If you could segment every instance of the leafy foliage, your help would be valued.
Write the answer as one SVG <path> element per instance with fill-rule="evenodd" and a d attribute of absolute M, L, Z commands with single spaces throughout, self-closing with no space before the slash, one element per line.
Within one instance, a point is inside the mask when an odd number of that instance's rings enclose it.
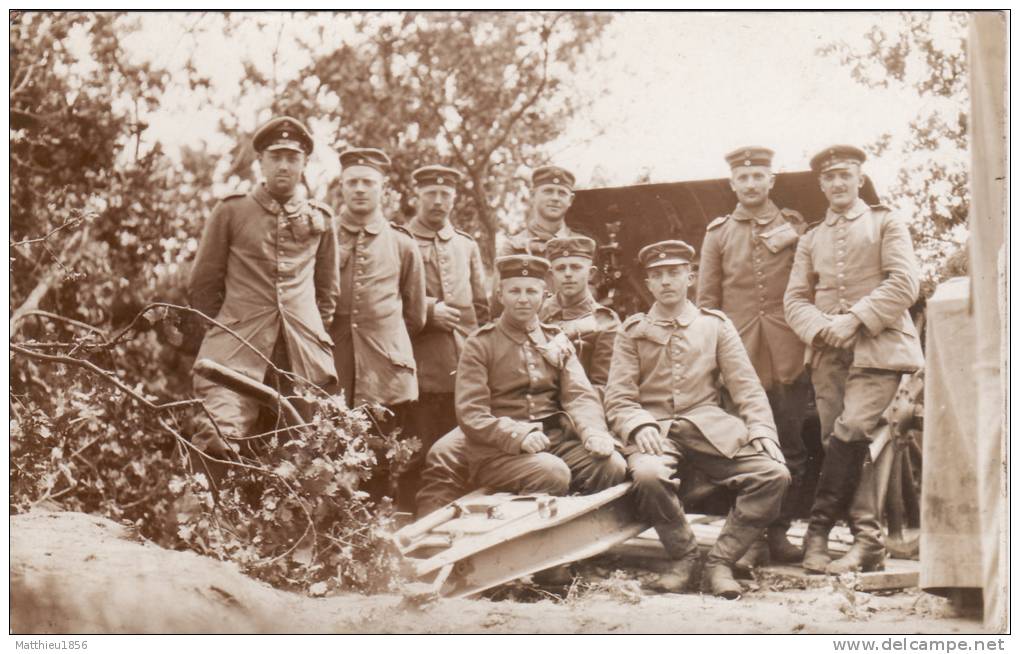
<path fill-rule="evenodd" d="M 390 181 L 399 198 L 399 214 L 413 215 L 411 171 L 424 163 L 440 162 L 455 166 L 467 175 L 455 217 L 457 225 L 479 237 L 484 257 L 491 262 L 496 234 L 515 211 L 519 213 L 527 185 L 521 169 L 545 163 L 541 147 L 561 133 L 570 114 L 582 108 L 582 101 L 569 93 L 564 83 L 582 55 L 609 21 L 608 15 L 576 12 L 462 12 L 354 14 L 353 31 L 362 37 L 316 56 L 275 102 L 274 111 L 299 116 L 316 116 L 337 125 L 337 144 L 382 147 L 393 157 L 394 166 Z M 328 189 L 334 204 L 340 204 L 337 184 Z"/>
<path fill-rule="evenodd" d="M 11 343 L 10 510 L 15 513 L 41 507 L 93 512 L 130 523 L 142 535 L 167 547 L 188 547 L 235 562 L 250 573 L 278 585 L 321 593 L 342 587 L 372 590 L 390 583 L 395 564 L 384 545 L 391 511 L 370 504 L 356 486 L 372 474 L 375 455 L 391 457 L 396 465 L 408 456 L 409 443 L 367 442 L 365 414 L 336 408 L 316 394 L 318 415 L 305 432 L 284 444 L 277 434 L 246 458 L 243 469 L 232 465 L 214 490 L 188 442 L 196 412 L 196 401 L 165 402 L 186 396 L 196 343 L 188 341 L 180 311 L 142 309 L 154 300 L 181 301 L 188 260 L 195 248 L 200 219 L 212 204 L 213 160 L 200 150 L 186 150 L 178 163 L 141 137 L 149 114 L 162 100 L 167 73 L 153 66 L 128 64 L 119 38 L 134 29 L 135 19 L 126 14 L 14 13 L 10 22 L 11 120 L 10 278 Z"/>
<path fill-rule="evenodd" d="M 963 12 L 901 12 L 894 24 L 875 25 L 865 34 L 863 46 L 852 46 L 845 40 L 832 43 L 819 50 L 822 55 L 835 56 L 850 69 L 854 80 L 873 88 L 885 88 L 894 85 L 917 94 L 921 110 L 909 124 L 906 138 L 895 140 L 890 132 L 866 148 L 876 155 L 894 151 L 902 162 L 890 199 L 909 211 L 914 242 L 929 278 L 937 277 L 939 263 L 962 246 L 969 207 L 968 104 L 965 44 L 968 15 Z"/>

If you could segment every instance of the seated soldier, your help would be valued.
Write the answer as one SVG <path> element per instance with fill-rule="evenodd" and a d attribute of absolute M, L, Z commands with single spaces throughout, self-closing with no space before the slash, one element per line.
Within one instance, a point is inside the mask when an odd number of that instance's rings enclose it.
<path fill-rule="evenodd" d="M 550 266 L 546 260 L 528 255 L 517 255 L 498 259 L 500 297 L 505 310 L 498 320 L 475 331 L 466 341 L 459 362 L 455 390 L 458 424 L 467 441 L 465 449 L 471 486 L 521 494 L 534 493 L 564 495 L 570 492 L 593 493 L 623 482 L 627 468 L 606 425 L 602 407 L 569 342 L 558 328 L 541 324 L 536 316 L 545 291 L 544 277 Z"/>
<path fill-rule="evenodd" d="M 541 321 L 559 326 L 571 340 L 585 373 L 600 397 L 607 379 L 615 331 L 620 322 L 613 311 L 597 303 L 591 294 L 588 283 L 592 268 L 596 245 L 592 239 L 582 236 L 551 239 L 547 245 L 552 271 L 551 277 L 555 286 L 555 295 L 546 298 L 539 311 Z M 462 431 L 454 430 L 442 438 L 429 450 L 421 477 L 421 489 L 416 498 L 418 516 L 424 515 L 453 501 L 470 491 L 469 474 L 466 449 L 467 442 Z"/>
<path fill-rule="evenodd" d="M 653 525 L 674 565 L 659 581 L 661 590 L 680 592 L 687 588 L 700 553 L 678 495 L 680 480 L 675 477 L 680 462 L 705 474 L 712 483 L 736 491 L 736 501 L 719 536 L 708 555 L 705 572 L 710 592 L 728 599 L 738 599 L 743 589 L 734 579 L 732 567 L 777 515 L 790 478 L 779 445 L 774 420 L 764 391 L 733 324 L 721 311 L 697 308 L 687 297 L 694 248 L 681 241 L 665 241 L 644 247 L 638 254 L 646 273 L 646 282 L 656 301 L 647 314 L 633 314 L 619 327 L 604 401 L 611 426 L 623 440 L 639 516 Z M 740 417 L 725 412 L 719 404 L 722 386 L 730 393 Z"/>

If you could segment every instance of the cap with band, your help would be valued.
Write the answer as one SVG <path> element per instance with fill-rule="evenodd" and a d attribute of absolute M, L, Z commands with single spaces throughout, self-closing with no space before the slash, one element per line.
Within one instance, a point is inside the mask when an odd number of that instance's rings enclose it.
<path fill-rule="evenodd" d="M 570 257 L 581 257 L 589 259 L 594 259 L 597 246 L 594 240 L 586 236 L 575 236 L 571 237 L 559 237 L 551 239 L 546 243 L 546 256 L 550 262 L 559 258 Z"/>
<path fill-rule="evenodd" d="M 679 265 L 691 263 L 695 256 L 695 249 L 685 242 L 678 240 L 667 240 L 647 245 L 638 252 L 638 258 L 643 268 L 649 268 L 667 265 Z"/>
<path fill-rule="evenodd" d="M 340 153 L 339 157 L 342 169 L 347 169 L 356 166 L 365 166 L 373 168 L 383 173 L 388 173 L 391 165 L 389 157 L 381 150 L 374 148 L 351 148 Z"/>
<path fill-rule="evenodd" d="M 448 186 L 455 189 L 457 188 L 463 176 L 458 170 L 440 165 L 429 165 L 418 168 L 412 173 L 412 177 L 416 185 L 420 187 L 437 185 L 444 186 Z"/>
<path fill-rule="evenodd" d="M 866 153 L 861 149 L 851 145 L 835 145 L 827 148 L 812 157 L 810 161 L 811 168 L 817 175 L 831 170 L 846 168 L 852 165 L 861 165 L 866 159 Z"/>
<path fill-rule="evenodd" d="M 731 169 L 742 166 L 762 166 L 771 167 L 774 154 L 774 150 L 759 146 L 748 146 L 732 151 L 724 156 Z"/>
<path fill-rule="evenodd" d="M 288 149 L 309 154 L 313 151 L 313 141 L 309 130 L 297 119 L 287 116 L 281 116 L 272 119 L 257 129 L 253 137 L 253 146 L 256 152 L 271 151 Z"/>
<path fill-rule="evenodd" d="M 496 259 L 495 264 L 501 280 L 520 277 L 544 280 L 550 266 L 549 261 L 543 258 L 527 255 L 511 255 Z"/>
<path fill-rule="evenodd" d="M 539 167 L 532 172 L 532 187 L 536 188 L 543 185 L 559 185 L 567 188 L 573 190 L 575 183 L 575 176 L 569 171 L 561 167 L 552 165 Z"/>

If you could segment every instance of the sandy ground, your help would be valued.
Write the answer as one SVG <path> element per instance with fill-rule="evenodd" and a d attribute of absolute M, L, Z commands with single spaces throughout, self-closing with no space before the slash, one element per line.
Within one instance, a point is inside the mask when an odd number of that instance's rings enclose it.
<path fill-rule="evenodd" d="M 639 590 L 637 582 L 598 585 L 564 599 L 553 597 L 539 601 L 441 600 L 416 608 L 397 596 L 346 595 L 326 598 L 311 598 L 280 591 L 246 577 L 231 565 L 188 552 L 169 551 L 134 538 L 126 528 L 103 518 L 83 514 L 39 512 L 11 517 L 11 627 L 13 633 L 237 633 L 260 632 L 321 633 L 946 633 L 977 633 L 982 627 L 976 619 L 956 616 L 948 602 L 915 589 L 883 595 L 858 593 L 839 587 L 803 590 L 752 589 L 737 603 L 706 596 L 657 594 Z"/>

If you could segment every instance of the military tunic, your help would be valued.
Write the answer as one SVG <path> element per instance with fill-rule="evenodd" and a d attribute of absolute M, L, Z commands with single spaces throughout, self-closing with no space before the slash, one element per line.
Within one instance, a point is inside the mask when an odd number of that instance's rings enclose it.
<path fill-rule="evenodd" d="M 539 319 L 543 322 L 557 325 L 567 336 L 573 344 L 579 360 L 593 386 L 598 390 L 603 388 L 608 380 L 614 340 L 620 320 L 614 311 L 600 304 L 589 294 L 585 294 L 583 299 L 571 305 L 564 306 L 557 294 L 546 299 L 539 311 Z"/>
<path fill-rule="evenodd" d="M 411 337 L 423 328 L 426 321 L 425 278 L 420 254 L 413 238 L 402 228 L 389 224 L 379 212 L 363 228 L 346 219 L 343 210 L 339 217 L 337 229 L 341 293 L 332 330 L 336 346 L 334 353 L 337 374 L 350 406 L 366 403 L 393 405 L 412 400 L 419 395 Z"/>
<path fill-rule="evenodd" d="M 463 340 L 480 325 L 489 321 L 488 304 L 484 288 L 484 270 L 478 245 L 472 237 L 454 228 L 448 223 L 436 233 L 415 218 L 408 224 L 408 231 L 414 236 L 423 260 L 426 279 L 426 296 L 427 318 L 425 328 L 412 339 L 418 370 L 419 391 L 430 393 L 453 393 L 457 361 Z M 461 317 L 459 328 L 453 333 L 435 325 L 433 314 L 436 303 L 440 301 L 460 311 Z"/>
<path fill-rule="evenodd" d="M 223 324 L 251 345 L 247 348 L 235 336 L 216 326 L 209 327 L 196 358 L 207 358 L 262 382 L 266 375 L 269 359 L 284 352 L 290 371 L 316 384 L 326 384 L 334 378 L 331 352 L 332 342 L 326 330 L 333 314 L 339 292 L 337 277 L 337 244 L 331 228 L 332 213 L 327 206 L 312 200 L 294 199 L 281 206 L 261 184 L 251 192 L 229 195 L 215 207 L 205 226 L 190 277 L 189 300 L 192 307 Z M 208 405 L 222 431 L 243 436 L 253 424 L 258 410 L 255 402 L 197 376 L 194 381 L 195 391 Z"/>
<path fill-rule="evenodd" d="M 516 326 L 505 316 L 496 323 L 481 328 L 468 338 L 459 363 L 456 384 L 456 403 L 458 424 L 467 438 L 467 458 L 474 484 L 500 490 L 519 492 L 539 491 L 565 493 L 567 489 L 594 492 L 620 482 L 625 474 L 625 464 L 617 451 L 607 458 L 595 458 L 583 447 L 583 442 L 594 436 L 610 437 L 601 405 L 566 337 L 557 327 L 537 323 L 527 331 Z M 537 430 L 543 431 L 553 443 L 548 451 L 537 454 L 522 452 L 521 445 L 527 434 Z"/>
<path fill-rule="evenodd" d="M 532 225 L 528 225 L 521 231 L 509 237 L 498 246 L 496 254 L 497 257 L 525 254 L 546 258 L 546 243 L 553 238 L 564 238 L 582 236 L 587 236 L 572 229 L 564 223 L 558 231 L 552 234 L 535 229 Z M 503 309 L 498 294 L 498 279 L 493 290 L 490 304 L 492 317 L 496 318 L 501 314 Z M 551 295 L 552 283 L 551 272 L 546 275 L 547 295 Z"/>
<path fill-rule="evenodd" d="M 705 308 L 722 310 L 734 323 L 763 386 L 768 390 L 775 384 L 790 384 L 800 377 L 804 369 L 804 344 L 787 324 L 784 316 L 783 299 L 792 266 L 798 238 L 805 228 L 804 219 L 794 210 L 780 209 L 770 201 L 761 215 L 756 216 L 740 205 L 728 216 L 721 217 L 710 223 L 703 243 L 698 273 L 697 304 Z"/>
<path fill-rule="evenodd" d="M 419 398 L 406 409 L 403 435 L 417 437 L 422 446 L 406 464 L 400 479 L 398 503 L 399 508 L 411 510 L 415 502 L 414 497 L 421 485 L 422 466 L 428 452 L 438 438 L 457 427 L 453 393 L 458 359 L 465 338 L 481 324 L 488 322 L 489 307 L 484 287 L 484 270 L 478 245 L 472 237 L 447 224 L 435 232 L 415 217 L 407 226 L 418 245 L 425 267 L 427 319 L 425 328 L 412 338 L 418 372 Z M 439 326 L 434 319 L 435 305 L 440 301 L 460 311 L 460 325 L 452 332 Z"/>
<path fill-rule="evenodd" d="M 908 311 L 920 292 L 918 269 L 908 228 L 883 205 L 871 207 L 859 199 L 844 214 L 828 209 L 824 221 L 801 237 L 785 297 L 785 315 L 790 326 L 811 349 L 811 372 L 824 439 L 831 433 L 845 442 L 871 439 L 883 413 L 895 393 L 902 372 L 913 372 L 925 364 L 918 336 Z M 815 342 L 819 333 L 835 315 L 853 313 L 862 323 L 851 350 L 839 350 Z"/>
<path fill-rule="evenodd" d="M 637 313 L 626 320 L 618 331 L 605 401 L 607 414 L 614 431 L 628 443 L 624 451 L 634 483 L 635 501 L 639 516 L 655 525 L 683 521 L 683 508 L 678 498 L 679 482 L 675 475 L 683 459 L 704 472 L 711 482 L 737 491 L 737 499 L 719 541 L 728 533 L 740 534 L 752 527 L 764 527 L 776 518 L 791 476 L 785 466 L 760 453 L 750 444 L 753 438 L 768 438 L 779 444 L 768 402 L 734 326 L 720 311 L 698 308 L 688 302 L 678 317 L 670 317 L 655 303 L 647 315 Z M 644 454 L 631 442 L 636 431 L 648 425 L 657 428 L 663 438 L 664 454 Z M 720 407 L 720 391 L 724 387 L 731 393 L 740 417 L 728 414 Z"/>
<path fill-rule="evenodd" d="M 799 237 L 807 227 L 803 218 L 797 211 L 778 208 L 770 199 L 757 215 L 739 204 L 732 214 L 718 218 L 709 224 L 703 243 L 699 268 L 697 302 L 701 307 L 722 310 L 734 323 L 767 395 L 779 433 L 782 451 L 793 478 L 793 483 L 786 497 L 778 526 L 787 525 L 804 501 L 802 480 L 807 470 L 808 452 L 801 435 L 810 395 L 810 384 L 804 371 L 804 344 L 786 323 L 783 300 Z"/>

